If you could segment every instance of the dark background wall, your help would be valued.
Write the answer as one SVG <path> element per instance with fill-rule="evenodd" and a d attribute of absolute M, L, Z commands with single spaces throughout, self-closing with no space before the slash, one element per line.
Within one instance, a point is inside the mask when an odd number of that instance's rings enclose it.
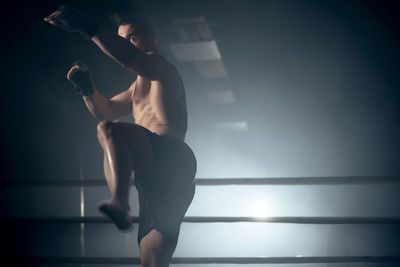
<path fill-rule="evenodd" d="M 187 139 L 197 154 L 200 165 L 198 174 L 202 177 L 374 175 L 399 173 L 399 91 L 398 60 L 399 34 L 398 5 L 396 1 L 136 1 L 96 1 L 95 5 L 89 1 L 68 2 L 105 24 L 110 24 L 109 15 L 134 11 L 143 13 L 151 17 L 156 27 L 160 51 L 180 70 L 186 85 L 189 113 L 189 127 Z M 101 53 L 93 43 L 82 40 L 78 35 L 64 32 L 43 22 L 41 18 L 55 9 L 61 1 L 43 2 L 9 2 L 2 8 L 2 46 L 3 104 L 2 142 L 6 156 L 3 163 L 8 178 L 30 179 L 41 178 L 75 178 L 78 174 L 80 152 L 86 173 L 90 176 L 103 175 L 97 166 L 101 159 L 101 150 L 97 143 L 95 132 L 96 120 L 89 114 L 81 98 L 73 92 L 65 77 L 69 64 L 80 58 L 92 68 L 98 90 L 108 98 L 125 89 L 137 78 Z M 229 76 L 229 80 L 236 101 L 234 105 L 214 106 L 205 98 L 206 85 L 190 64 L 176 61 L 167 44 L 177 41 L 176 34 L 168 29 L 175 17 L 195 16 L 203 13 L 211 25 Z M 247 132 L 219 131 L 216 123 L 241 119 L 247 123 Z"/>
<path fill-rule="evenodd" d="M 67 1 L 104 25 L 110 25 L 110 14 L 123 14 L 133 10 L 150 16 L 157 31 L 159 51 L 178 68 L 185 82 L 189 116 L 189 128 L 186 140 L 195 152 L 198 160 L 198 178 L 332 176 L 400 175 L 400 104 L 398 64 L 400 58 L 399 1 L 314 1 L 310 0 L 228 1 Z M 97 88 L 105 96 L 110 97 L 127 88 L 136 78 L 135 74 L 124 69 L 105 56 L 93 43 L 81 39 L 79 35 L 64 32 L 42 21 L 62 1 L 9 1 L 2 4 L 1 28 L 2 104 L 1 143 L 3 154 L 1 179 L 79 179 L 82 172 L 85 179 L 102 178 L 102 151 L 96 139 L 96 121 L 87 110 L 81 97 L 75 93 L 65 77 L 69 64 L 80 58 L 92 69 Z M 179 256 L 265 256 L 264 251 L 273 256 L 317 255 L 393 255 L 398 251 L 397 226 L 390 225 L 311 226 L 274 225 L 269 228 L 244 225 L 242 230 L 235 225 L 216 225 L 215 247 L 207 246 L 198 236 L 209 237 L 211 226 L 185 224 L 182 236 L 182 244 L 178 251 Z M 196 216 L 251 216 L 260 214 L 270 216 L 400 216 L 398 183 L 381 185 L 287 187 L 199 188 L 189 214 Z M 207 91 L 219 81 L 203 80 L 191 63 L 177 61 L 169 48 L 170 43 L 178 42 L 177 34 L 172 27 L 173 18 L 204 15 L 210 25 L 229 76 L 229 81 L 235 100 L 233 104 L 216 105 L 207 98 Z M 45 216 L 79 215 L 79 189 L 39 189 L 27 190 L 2 188 L 2 215 Z M 43 255 L 78 255 L 79 228 L 63 230 L 61 226 L 31 226 L 17 240 L 27 240 L 28 253 Z M 94 254 L 132 256 L 125 243 L 134 244 L 135 236 L 120 240 L 110 226 L 88 226 L 88 252 Z M 95 200 L 103 198 L 109 192 L 105 188 L 86 192 L 86 214 L 97 215 Z M 99 245 L 115 238 L 123 252 L 119 254 Z M 245 122 L 245 131 L 219 127 L 225 122 Z M 225 238 L 235 238 L 244 245 L 240 247 L 224 243 Z M 250 235 L 230 235 L 241 231 Z M 62 237 L 52 234 L 64 232 Z"/>

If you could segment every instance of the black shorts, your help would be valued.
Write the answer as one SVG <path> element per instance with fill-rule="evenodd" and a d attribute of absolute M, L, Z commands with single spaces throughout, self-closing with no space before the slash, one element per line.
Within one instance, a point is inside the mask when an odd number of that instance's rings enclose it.
<path fill-rule="evenodd" d="M 153 229 L 157 229 L 170 243 L 174 247 L 176 247 L 182 220 L 195 194 L 195 187 L 194 180 L 197 169 L 197 163 L 193 152 L 187 144 L 177 138 L 169 136 L 159 135 L 144 128 L 151 142 L 155 159 L 155 164 L 152 175 L 146 176 L 142 176 L 136 173 L 135 174 L 134 182 L 138 192 L 139 200 L 139 225 L 137 241 L 139 245 L 142 238 Z"/>

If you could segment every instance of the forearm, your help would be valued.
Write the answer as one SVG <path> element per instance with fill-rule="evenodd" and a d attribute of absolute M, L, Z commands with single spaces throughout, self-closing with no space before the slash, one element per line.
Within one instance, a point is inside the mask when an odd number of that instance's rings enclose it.
<path fill-rule="evenodd" d="M 105 28 L 100 28 L 96 34 L 91 39 L 104 53 L 121 65 L 126 68 L 133 70 L 133 66 L 137 64 L 140 59 L 142 52 L 128 41 L 117 34 Z"/>
<path fill-rule="evenodd" d="M 110 101 L 102 95 L 96 90 L 95 89 L 93 94 L 89 96 L 83 96 L 83 98 L 88 109 L 92 115 L 100 121 L 103 120 L 107 120 L 108 118 L 110 106 Z"/>

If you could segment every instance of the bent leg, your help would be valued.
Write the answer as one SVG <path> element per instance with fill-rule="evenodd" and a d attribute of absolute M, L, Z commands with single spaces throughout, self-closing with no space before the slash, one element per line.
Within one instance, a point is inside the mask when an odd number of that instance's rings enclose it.
<path fill-rule="evenodd" d="M 114 188 L 115 186 L 111 175 L 110 168 L 110 164 L 108 160 L 107 152 L 105 150 L 104 153 L 104 158 L 103 163 L 104 173 L 106 180 L 107 184 L 111 194 L 114 192 L 115 188 Z"/>
<path fill-rule="evenodd" d="M 106 123 L 100 123 L 98 128 L 102 146 L 104 150 L 105 162 L 105 175 L 109 184 L 112 196 L 111 202 L 119 206 L 125 210 L 128 206 L 128 199 L 130 184 L 130 177 L 132 169 L 132 157 L 130 152 L 124 139 L 114 130 L 112 125 L 107 125 L 107 121 Z"/>
<path fill-rule="evenodd" d="M 104 172 L 111 194 L 111 201 L 108 203 L 103 203 L 98 207 L 116 223 L 118 228 L 122 229 L 126 229 L 131 226 L 131 222 L 129 218 L 129 202 L 130 180 L 131 171 L 146 173 L 151 172 L 152 162 L 151 145 L 144 132 L 138 125 L 126 123 L 103 121 L 97 125 L 99 142 L 104 150 Z"/>

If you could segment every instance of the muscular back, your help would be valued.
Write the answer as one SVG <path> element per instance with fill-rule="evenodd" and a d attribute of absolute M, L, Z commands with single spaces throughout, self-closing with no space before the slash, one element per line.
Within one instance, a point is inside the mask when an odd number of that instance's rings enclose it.
<path fill-rule="evenodd" d="M 132 85 L 132 93 L 131 97 L 132 103 L 132 113 L 135 123 L 140 125 L 160 135 L 172 135 L 184 141 L 187 129 L 187 110 L 185 92 L 184 86 L 181 78 L 178 72 L 174 66 L 168 63 L 168 67 L 160 80 L 149 80 L 139 75 L 138 74 L 137 79 Z"/>

